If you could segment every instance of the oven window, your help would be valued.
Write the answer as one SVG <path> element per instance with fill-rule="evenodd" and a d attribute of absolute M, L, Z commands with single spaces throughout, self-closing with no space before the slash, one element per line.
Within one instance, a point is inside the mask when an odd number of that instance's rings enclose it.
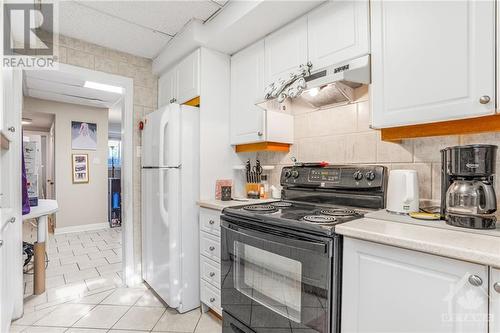
<path fill-rule="evenodd" d="M 242 243 L 235 241 L 234 246 L 235 259 L 234 263 L 235 267 L 234 272 L 234 285 L 238 291 L 268 308 L 289 319 L 298 323 L 301 323 L 301 302 L 302 268 L 301 262 L 285 257 Z"/>

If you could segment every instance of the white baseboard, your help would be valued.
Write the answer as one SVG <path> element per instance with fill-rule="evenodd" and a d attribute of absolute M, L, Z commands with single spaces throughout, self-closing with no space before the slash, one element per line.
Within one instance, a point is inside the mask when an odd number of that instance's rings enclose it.
<path fill-rule="evenodd" d="M 109 223 L 105 222 L 106 223 L 99 223 L 82 225 L 65 227 L 58 228 L 56 227 L 54 231 L 54 235 L 62 234 L 78 232 L 92 231 L 95 230 L 107 229 L 111 227 L 109 227 Z"/>

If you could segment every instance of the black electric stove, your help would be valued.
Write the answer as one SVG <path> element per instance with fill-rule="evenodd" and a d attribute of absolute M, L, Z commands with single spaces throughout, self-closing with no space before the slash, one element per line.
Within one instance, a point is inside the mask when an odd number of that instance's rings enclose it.
<path fill-rule="evenodd" d="M 270 331 L 293 332 L 300 330 L 322 333 L 340 332 L 340 293 L 342 237 L 334 233 L 337 224 L 361 218 L 366 212 L 384 208 L 386 199 L 387 169 L 382 166 L 354 166 L 334 165 L 323 167 L 311 167 L 295 166 L 283 168 L 281 176 L 282 201 L 226 208 L 221 217 L 221 287 L 223 315 L 223 333 L 266 333 Z"/>

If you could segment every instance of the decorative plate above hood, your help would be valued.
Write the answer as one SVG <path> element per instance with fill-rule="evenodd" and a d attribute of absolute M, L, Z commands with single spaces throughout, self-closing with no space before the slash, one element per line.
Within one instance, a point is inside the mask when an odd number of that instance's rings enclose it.
<path fill-rule="evenodd" d="M 265 99 L 255 104 L 265 109 L 270 105 L 281 103 L 287 98 L 294 99 L 302 99 L 310 105 L 316 108 L 339 103 L 352 103 L 355 99 L 354 89 L 370 83 L 370 55 L 365 56 L 338 64 L 332 65 L 315 71 L 311 71 L 312 66 L 311 63 L 300 66 L 297 72 L 291 74 L 288 80 L 279 79 L 278 81 L 271 84 L 265 89 Z"/>

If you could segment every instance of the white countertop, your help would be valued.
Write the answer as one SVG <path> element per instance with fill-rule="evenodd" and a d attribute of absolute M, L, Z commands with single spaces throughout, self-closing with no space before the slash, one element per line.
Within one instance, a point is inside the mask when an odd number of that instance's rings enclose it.
<path fill-rule="evenodd" d="M 500 226 L 493 230 L 473 230 L 460 228 L 447 225 L 444 221 L 429 221 L 417 220 L 410 217 L 390 214 L 384 211 L 367 214 L 364 218 L 340 224 L 335 228 L 336 232 L 345 236 L 399 247 L 472 262 L 500 268 Z"/>
<path fill-rule="evenodd" d="M 30 213 L 22 216 L 22 219 L 25 220 L 30 219 L 37 218 L 41 216 L 48 215 L 54 213 L 58 211 L 58 204 L 56 200 L 41 199 L 39 200 L 38 201 L 38 206 L 36 206 L 30 207 Z"/>
<path fill-rule="evenodd" d="M 255 204 L 263 203 L 267 202 L 280 201 L 279 199 L 257 199 L 237 198 L 237 200 L 226 201 L 216 200 L 215 199 L 211 200 L 200 200 L 196 202 L 200 207 L 223 211 L 224 208 L 235 206 Z"/>

